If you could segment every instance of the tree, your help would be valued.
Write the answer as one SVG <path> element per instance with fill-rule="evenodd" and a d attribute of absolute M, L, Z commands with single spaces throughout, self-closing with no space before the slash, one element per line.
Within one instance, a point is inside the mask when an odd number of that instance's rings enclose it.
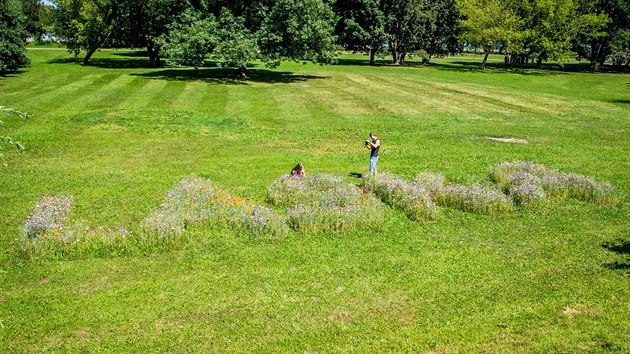
<path fill-rule="evenodd" d="M 522 20 L 519 18 L 511 1 L 495 0 L 459 0 L 457 3 L 462 19 L 460 23 L 462 31 L 460 38 L 467 43 L 477 45 L 483 48 L 485 54 L 482 62 L 478 68 L 485 69 L 488 57 L 491 51 L 499 45 L 509 46 L 518 36 L 518 29 Z"/>
<path fill-rule="evenodd" d="M 28 33 L 25 29 L 25 19 L 19 2 L 12 0 L 0 0 L 0 75 L 5 75 L 29 64 L 30 62 L 27 56 L 25 45 L 25 41 Z"/>
<path fill-rule="evenodd" d="M 329 6 L 321 0 L 276 0 L 243 3 L 233 2 L 228 6 L 213 7 L 208 5 L 199 9 L 189 9 L 168 27 L 167 33 L 163 34 L 158 42 L 167 58 L 179 64 L 200 66 L 206 58 L 217 60 L 221 66 L 236 67 L 240 76 L 244 76 L 248 65 L 255 59 L 260 59 L 269 67 L 277 67 L 281 60 L 307 60 L 319 63 L 330 63 L 336 54 L 332 24 L 333 14 Z"/>
<path fill-rule="evenodd" d="M 387 37 L 385 30 L 385 15 L 382 8 L 380 0 L 338 0 L 334 5 L 335 13 L 340 17 L 335 27 L 335 32 L 338 36 L 339 42 L 345 49 L 357 52 L 369 52 L 370 59 L 369 61 L 370 65 L 374 64 L 375 56 L 380 52 Z"/>
<path fill-rule="evenodd" d="M 630 30 L 619 29 L 614 33 L 612 38 L 609 44 L 610 46 L 610 52 L 609 56 L 614 66 L 620 67 L 625 64 L 626 66 L 630 65 Z"/>
<path fill-rule="evenodd" d="M 408 53 L 420 49 L 419 43 L 426 34 L 425 32 L 428 27 L 425 23 L 430 22 L 430 15 L 425 0 L 384 0 L 383 6 L 386 19 L 386 32 L 393 63 L 398 64 L 403 64 Z"/>
<path fill-rule="evenodd" d="M 68 50 L 78 56 L 82 50 L 87 51 L 82 64 L 87 64 L 94 53 L 105 44 L 116 44 L 117 39 L 119 44 L 124 44 L 120 39 L 124 22 L 122 21 L 126 18 L 123 14 L 133 8 L 134 0 L 55 0 L 59 24 L 59 32 L 65 39 Z"/>
<path fill-rule="evenodd" d="M 459 13 L 455 5 L 455 0 L 428 0 L 426 3 L 426 11 L 428 15 L 425 17 L 423 33 L 419 46 L 425 54 L 423 62 L 427 65 L 433 56 L 443 56 L 456 53 L 460 51 L 460 46 L 458 38 L 459 32 Z"/>
<path fill-rule="evenodd" d="M 191 4 L 186 1 L 174 0 L 146 0 L 129 2 L 127 7 L 124 11 L 120 11 L 118 20 L 121 25 L 117 40 L 122 45 L 137 48 L 146 48 L 149 59 L 150 66 L 155 67 L 161 67 L 161 60 L 160 47 L 158 38 L 166 32 L 169 24 L 173 21 L 175 15 L 183 13 L 187 9 L 192 9 Z"/>

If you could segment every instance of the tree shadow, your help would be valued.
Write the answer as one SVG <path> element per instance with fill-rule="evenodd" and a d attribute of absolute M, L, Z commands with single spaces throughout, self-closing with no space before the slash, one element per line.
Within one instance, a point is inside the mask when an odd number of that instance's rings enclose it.
<path fill-rule="evenodd" d="M 201 68 L 197 69 L 191 68 L 181 68 L 163 69 L 140 73 L 133 73 L 132 76 L 138 76 L 153 79 L 157 79 L 173 81 L 198 81 L 213 84 L 221 84 L 238 85 L 247 84 L 251 82 L 274 84 L 284 84 L 307 81 L 308 80 L 323 79 L 328 78 L 323 76 L 309 75 L 296 75 L 290 72 L 286 72 L 263 69 L 248 69 L 246 78 L 239 78 L 237 69 L 231 68 Z"/>
<path fill-rule="evenodd" d="M 0 73 L 0 79 L 6 79 L 19 76 L 20 75 L 26 72 L 26 70 L 24 70 L 25 66 L 14 71 L 4 73 Z M 29 64 L 27 67 L 30 66 Z"/>
<path fill-rule="evenodd" d="M 369 63 L 369 59 L 347 58 L 337 58 L 334 65 L 349 66 L 362 66 L 373 67 L 390 66 L 394 66 L 390 60 L 379 59 L 375 60 L 375 64 L 371 65 Z"/>
<path fill-rule="evenodd" d="M 434 60 L 427 64 L 416 58 L 408 61 L 402 65 L 393 64 L 391 60 L 385 59 L 377 59 L 374 65 L 370 65 L 368 58 L 338 58 L 335 65 L 356 66 L 379 67 L 383 66 L 390 67 L 432 67 L 441 70 L 463 72 L 469 72 L 473 71 L 489 73 L 496 73 L 515 74 L 540 76 L 547 75 L 559 75 L 571 73 L 585 73 L 590 72 L 590 64 L 586 62 L 561 64 L 557 63 L 543 63 L 542 67 L 538 68 L 533 65 L 523 66 L 508 67 L 501 61 L 494 60 L 487 62 L 485 70 L 478 69 L 483 59 L 473 60 L 457 60 L 457 57 L 449 57 L 453 60 L 445 61 L 438 61 Z M 607 73 L 623 73 L 625 70 L 618 70 L 609 65 L 600 68 L 598 72 Z"/>
<path fill-rule="evenodd" d="M 123 58 L 93 58 L 86 64 L 82 64 L 82 58 L 77 57 L 52 59 L 47 62 L 51 64 L 74 64 L 101 68 L 114 69 L 146 69 L 151 68 L 148 58 L 138 57 L 130 57 L 126 56 Z"/>
<path fill-rule="evenodd" d="M 250 82 L 259 82 L 272 84 L 279 83 L 292 83 L 316 79 L 324 79 L 328 77 L 311 75 L 296 75 L 290 72 L 277 71 L 266 69 L 256 69 L 256 64 L 250 65 L 247 72 L 248 76 L 244 78 L 239 77 L 237 69 L 219 67 L 216 62 L 207 62 L 200 68 L 181 67 L 155 68 L 151 67 L 145 51 L 126 51 L 112 54 L 121 57 L 117 58 L 108 57 L 104 58 L 92 58 L 86 66 L 110 69 L 149 69 L 151 70 L 138 73 L 133 73 L 129 75 L 156 79 L 180 81 L 198 81 L 215 84 L 246 84 Z M 53 64 L 71 64 L 82 65 L 82 58 L 55 58 L 47 62 Z"/>
<path fill-rule="evenodd" d="M 583 72 L 588 71 L 588 65 L 587 65 L 580 69 L 580 64 L 567 64 L 563 67 L 557 64 L 544 64 L 542 68 L 537 68 L 532 66 L 528 67 L 513 67 L 515 68 L 506 67 L 504 63 L 500 62 L 488 62 L 484 70 L 479 69 L 482 59 L 478 61 L 470 60 L 462 60 L 446 62 L 431 62 L 429 66 L 442 70 L 448 71 L 467 72 L 475 71 L 484 73 L 503 74 L 515 74 L 536 76 L 557 75 L 566 74 L 570 72 Z"/>
<path fill-rule="evenodd" d="M 148 52 L 145 50 L 126 50 L 122 51 L 116 51 L 112 53 L 112 54 L 116 56 L 129 57 L 142 57 L 146 58 L 147 61 L 148 59 Z"/>
<path fill-rule="evenodd" d="M 630 99 L 614 99 L 613 100 L 609 100 L 607 101 L 611 103 L 622 104 L 630 104 Z"/>
<path fill-rule="evenodd" d="M 625 259 L 620 261 L 616 261 L 605 265 L 609 268 L 616 270 L 623 270 L 630 271 L 630 240 L 622 239 L 620 238 L 615 240 L 606 242 L 601 246 L 608 250 L 617 254 Z"/>

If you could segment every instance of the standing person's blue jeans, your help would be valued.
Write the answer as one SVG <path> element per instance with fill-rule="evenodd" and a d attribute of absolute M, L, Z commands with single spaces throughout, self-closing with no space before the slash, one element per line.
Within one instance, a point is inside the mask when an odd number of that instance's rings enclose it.
<path fill-rule="evenodd" d="M 376 171 L 376 167 L 378 159 L 378 156 L 372 156 L 370 159 L 370 163 L 369 172 L 374 172 Z"/>

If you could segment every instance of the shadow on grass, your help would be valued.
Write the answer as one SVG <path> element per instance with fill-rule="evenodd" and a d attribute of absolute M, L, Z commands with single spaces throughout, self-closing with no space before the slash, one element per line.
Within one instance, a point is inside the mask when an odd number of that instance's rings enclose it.
<path fill-rule="evenodd" d="M 602 247 L 617 254 L 626 260 L 612 262 L 606 265 L 608 268 L 616 270 L 624 270 L 630 273 L 630 240 L 622 239 L 621 238 L 615 240 L 603 243 Z"/>
<path fill-rule="evenodd" d="M 352 177 L 360 179 L 363 178 L 363 174 L 355 172 L 351 172 L 350 174 L 349 172 L 349 177 Z"/>
<path fill-rule="evenodd" d="M 406 67 L 430 67 L 442 70 L 462 72 L 467 72 L 474 71 L 490 73 L 504 73 L 541 76 L 544 75 L 559 75 L 571 73 L 586 73 L 590 72 L 590 64 L 586 62 L 580 63 L 569 63 L 562 65 L 555 63 L 543 63 L 542 68 L 538 68 L 533 65 L 525 67 L 521 66 L 510 68 L 505 66 L 502 61 L 491 61 L 486 64 L 485 70 L 480 70 L 478 66 L 482 63 L 482 58 L 466 60 L 459 60 L 451 57 L 452 61 L 444 62 L 432 61 L 428 64 L 424 64 L 418 60 L 410 61 L 401 66 Z M 377 59 L 374 65 L 369 65 L 369 60 L 366 58 L 338 58 L 336 65 L 359 66 L 377 67 L 386 66 L 397 66 L 387 59 Z M 625 70 L 617 70 L 613 67 L 608 65 L 601 68 L 598 72 L 607 73 L 623 73 Z"/>
<path fill-rule="evenodd" d="M 93 58 L 84 66 L 113 69 L 132 69 L 151 68 L 148 58 L 140 57 L 130 57 L 126 55 L 124 58 Z M 70 57 L 72 58 L 64 58 L 53 59 L 47 62 L 49 63 L 54 64 L 73 64 L 82 65 L 82 58 Z"/>
<path fill-rule="evenodd" d="M 630 99 L 614 99 L 612 100 L 607 101 L 611 103 L 622 104 L 630 104 Z"/>
<path fill-rule="evenodd" d="M 112 54 L 116 56 L 129 57 L 141 57 L 146 58 L 147 62 L 149 60 L 148 57 L 148 52 L 145 50 L 122 50 L 120 51 L 116 51 L 112 53 Z"/>
<path fill-rule="evenodd" d="M 243 84 L 254 82 L 274 84 L 279 83 L 291 83 L 300 82 L 317 79 L 323 79 L 327 78 L 323 76 L 307 75 L 296 75 L 290 72 L 285 72 L 262 69 L 248 69 L 248 77 L 244 78 L 237 78 L 237 69 L 229 68 L 208 68 L 190 69 L 186 68 L 178 69 L 164 69 L 141 73 L 135 73 L 130 75 L 144 77 L 152 79 L 157 79 L 181 81 L 199 81 L 214 84 L 230 84 L 234 85 Z"/>
<path fill-rule="evenodd" d="M 153 79 L 157 79 L 181 81 L 199 81 L 214 84 L 247 84 L 248 82 L 277 83 L 289 83 L 300 82 L 315 79 L 324 79 L 324 76 L 304 75 L 296 75 L 290 72 L 286 72 L 263 69 L 255 69 L 256 65 L 252 65 L 248 70 L 248 77 L 244 78 L 237 77 L 237 69 L 231 68 L 219 68 L 216 63 L 208 62 L 202 67 L 198 68 L 155 68 L 151 67 L 145 52 L 139 51 L 136 52 L 127 52 L 113 53 L 122 58 L 92 58 L 86 66 L 110 69 L 150 69 L 150 71 L 146 71 L 139 73 L 131 73 L 132 76 L 139 76 Z M 50 60 L 49 63 L 56 64 L 73 64 L 82 65 L 82 58 L 67 58 Z"/>

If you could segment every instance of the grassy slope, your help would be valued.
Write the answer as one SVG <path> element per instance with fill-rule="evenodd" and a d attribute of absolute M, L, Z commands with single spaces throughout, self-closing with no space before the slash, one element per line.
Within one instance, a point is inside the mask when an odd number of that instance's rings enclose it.
<path fill-rule="evenodd" d="M 360 56 L 346 57 L 336 66 L 285 64 L 277 71 L 252 71 L 252 79 L 240 85 L 221 78 L 216 69 L 144 69 L 144 58 L 122 56 L 120 52 L 98 52 L 91 67 L 70 63 L 64 51 L 32 50 L 33 67 L 16 76 L 0 81 L 0 103 L 33 114 L 28 123 L 8 118 L 6 128 L 29 148 L 25 155 L 10 154 L 10 167 L 0 170 L 0 243 L 2 247 L 0 279 L 0 351 L 101 350 L 329 351 L 424 350 L 453 351 L 555 350 L 570 351 L 583 349 L 629 351 L 630 287 L 622 256 L 601 247 L 605 242 L 629 236 L 630 214 L 628 207 L 602 208 L 579 202 L 559 203 L 548 211 L 519 213 L 509 216 L 483 216 L 447 211 L 440 222 L 416 225 L 390 209 L 386 222 L 377 230 L 344 234 L 293 234 L 278 240 L 254 240 L 229 231 L 211 230 L 180 250 L 148 256 L 25 264 L 14 258 L 12 240 L 37 199 L 46 194 L 68 192 L 76 197 L 76 218 L 97 225 L 125 225 L 133 230 L 178 179 L 192 173 L 210 177 L 243 196 L 262 199 L 269 184 L 300 160 L 309 172 L 362 173 L 367 169 L 367 155 L 361 143 L 371 129 L 381 133 L 384 148 L 379 169 L 409 177 L 422 170 L 443 172 L 450 179 L 466 183 L 485 179 L 492 164 L 511 159 L 526 159 L 611 180 L 626 196 L 630 195 L 630 80 L 629 75 L 572 73 L 553 70 L 515 72 L 493 69 L 486 72 L 471 71 L 466 59 L 439 60 L 431 67 L 358 66 Z M 506 144 L 487 140 L 488 136 L 526 138 L 528 145 Z"/>

